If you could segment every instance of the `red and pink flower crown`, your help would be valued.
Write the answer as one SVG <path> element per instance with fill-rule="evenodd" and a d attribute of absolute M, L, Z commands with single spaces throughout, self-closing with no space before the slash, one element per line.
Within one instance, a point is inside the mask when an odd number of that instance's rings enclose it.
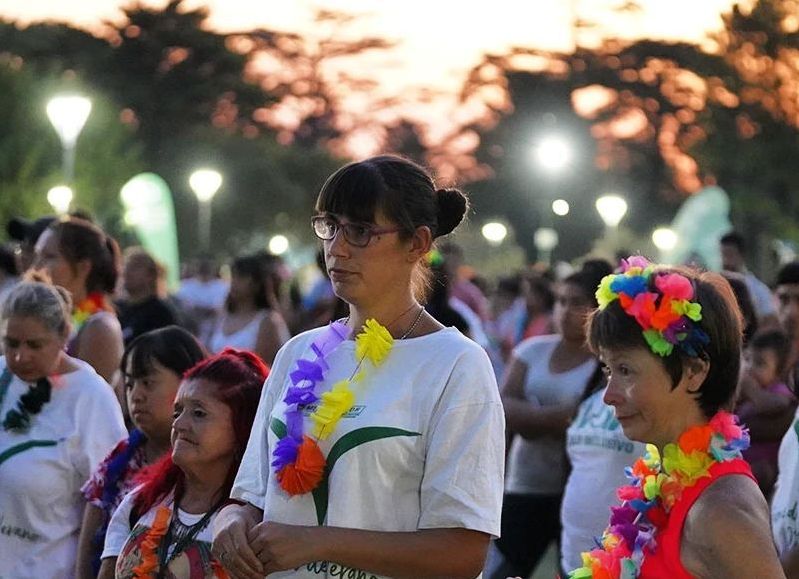
<path fill-rule="evenodd" d="M 654 353 L 663 357 L 670 355 L 676 345 L 689 356 L 697 356 L 710 341 L 709 337 L 700 327 L 698 323 L 702 318 L 702 305 L 692 300 L 694 296 L 694 286 L 688 278 L 677 273 L 658 272 L 657 267 L 641 256 L 632 256 L 621 262 L 621 273 L 609 275 L 603 278 L 596 292 L 596 297 L 601 311 L 615 300 L 619 300 L 621 308 L 642 327 L 644 339 Z"/>

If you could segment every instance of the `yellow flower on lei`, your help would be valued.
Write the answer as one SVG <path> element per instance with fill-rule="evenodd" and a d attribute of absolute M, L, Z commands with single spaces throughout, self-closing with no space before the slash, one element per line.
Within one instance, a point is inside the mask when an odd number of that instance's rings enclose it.
<path fill-rule="evenodd" d="M 360 359 L 367 358 L 376 366 L 380 365 L 385 359 L 389 353 L 393 344 L 394 339 L 386 328 L 373 319 L 368 319 L 365 324 L 363 331 L 356 336 L 356 356 Z"/>
<path fill-rule="evenodd" d="M 677 444 L 671 443 L 664 448 L 663 457 L 663 468 L 671 477 L 678 478 L 684 486 L 689 486 L 694 484 L 697 479 L 707 476 L 710 468 L 715 460 L 706 452 L 693 451 L 690 453 L 685 453 Z"/>
<path fill-rule="evenodd" d="M 701 310 L 702 309 L 701 304 L 691 302 L 687 300 L 674 300 L 672 304 L 672 309 L 676 314 L 684 315 L 693 321 L 701 321 L 702 317 Z"/>
<path fill-rule="evenodd" d="M 317 409 L 310 417 L 314 421 L 313 430 L 313 436 L 319 439 L 324 440 L 334 431 L 338 422 L 344 414 L 352 408 L 355 402 L 355 396 L 351 388 L 349 380 L 341 380 L 335 384 L 329 391 L 322 393 L 320 403 Z"/>
<path fill-rule="evenodd" d="M 611 274 L 604 277 L 601 281 L 595 294 L 598 304 L 600 310 L 604 309 L 613 301 L 618 298 L 618 294 L 611 289 L 611 284 L 616 276 Z"/>

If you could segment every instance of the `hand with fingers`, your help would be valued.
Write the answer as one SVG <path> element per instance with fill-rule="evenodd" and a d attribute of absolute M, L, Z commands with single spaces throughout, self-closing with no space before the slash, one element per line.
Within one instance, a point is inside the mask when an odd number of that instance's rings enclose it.
<path fill-rule="evenodd" d="M 297 568 L 301 566 L 324 558 L 320 546 L 319 537 L 314 538 L 314 532 L 319 527 L 312 527 L 282 524 L 271 522 L 262 522 L 251 528 L 247 535 L 248 543 L 262 565 L 267 574 Z"/>
<path fill-rule="evenodd" d="M 214 526 L 214 538 L 212 546 L 212 553 L 226 570 L 232 579 L 262 579 L 266 575 L 266 571 L 256 555 L 248 541 L 248 532 L 256 522 L 240 507 L 226 507 L 218 516 Z"/>

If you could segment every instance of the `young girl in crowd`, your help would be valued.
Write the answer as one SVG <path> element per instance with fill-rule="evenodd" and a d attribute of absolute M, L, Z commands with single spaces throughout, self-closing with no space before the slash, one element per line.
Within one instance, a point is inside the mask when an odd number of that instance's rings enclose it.
<path fill-rule="evenodd" d="M 114 514 L 109 527 L 102 556 L 101 579 L 124 579 L 162 577 L 177 577 L 188 579 L 222 578 L 227 576 L 210 552 L 212 521 L 227 498 L 249 436 L 262 386 L 269 371 L 259 358 L 250 352 L 229 349 L 199 363 L 185 374 L 174 403 L 174 420 L 171 433 L 172 451 L 145 472 L 142 485 L 125 497 Z"/>
<path fill-rule="evenodd" d="M 411 161 L 384 155 L 348 165 L 334 173 L 322 188 L 311 225 L 323 244 L 326 264 L 335 293 L 349 304 L 349 318 L 295 337 L 280 350 L 260 402 L 256 423 L 231 495 L 242 504 L 225 506 L 215 524 L 214 551 L 233 577 L 312 578 L 322 575 L 473 578 L 480 573 L 490 537 L 499 533 L 504 447 L 504 419 L 493 373 L 486 353 L 457 330 L 437 323 L 417 301 L 427 276 L 426 258 L 434 239 L 453 231 L 468 209 L 465 196 L 457 190 L 436 188 L 430 176 Z"/>
<path fill-rule="evenodd" d="M 231 267 L 231 282 L 224 313 L 218 322 L 208 344 L 211 352 L 219 352 L 226 347 L 230 347 L 248 350 L 258 354 L 264 362 L 271 365 L 278 350 L 290 337 L 288 328 L 281 314 L 274 287 L 278 282 L 274 279 L 275 273 L 265 271 L 265 267 L 258 255 L 236 258 Z"/>
<path fill-rule="evenodd" d="M 109 519 L 124 497 L 135 485 L 135 478 L 145 466 L 154 463 L 171 449 L 170 437 L 173 418 L 173 403 L 183 374 L 205 357 L 202 347 L 193 335 L 175 325 L 143 334 L 130 343 L 122 359 L 121 369 L 124 381 L 128 408 L 134 428 L 127 439 L 119 443 L 94 472 L 82 489 L 86 503 L 80 537 L 76 576 L 83 579 L 95 577 L 99 571 L 101 554 Z"/>
<path fill-rule="evenodd" d="M 69 291 L 72 297 L 72 331 L 68 344 L 69 354 L 87 362 L 110 384 L 117 370 L 124 350 L 122 332 L 111 302 L 121 267 L 121 255 L 116 241 L 92 223 L 76 217 L 65 217 L 54 222 L 42 233 L 37 242 L 34 268 L 45 273 L 50 282 Z"/>

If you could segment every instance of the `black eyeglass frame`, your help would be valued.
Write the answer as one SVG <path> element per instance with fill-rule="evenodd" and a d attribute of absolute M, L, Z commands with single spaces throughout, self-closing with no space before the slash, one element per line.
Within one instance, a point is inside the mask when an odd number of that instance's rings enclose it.
<path fill-rule="evenodd" d="M 379 228 L 361 223 L 341 223 L 335 217 L 328 215 L 317 215 L 311 218 L 311 223 L 312 229 L 316 237 L 323 241 L 332 241 L 341 230 L 345 240 L 352 246 L 362 248 L 368 246 L 374 236 L 379 235 L 399 232 L 405 229 L 400 227 L 392 228 Z M 324 236 L 317 227 L 317 223 L 322 223 L 332 225 L 332 234 L 328 237 Z M 365 229 L 367 232 L 365 242 L 359 240 L 359 233 L 355 232 L 353 228 Z"/>

